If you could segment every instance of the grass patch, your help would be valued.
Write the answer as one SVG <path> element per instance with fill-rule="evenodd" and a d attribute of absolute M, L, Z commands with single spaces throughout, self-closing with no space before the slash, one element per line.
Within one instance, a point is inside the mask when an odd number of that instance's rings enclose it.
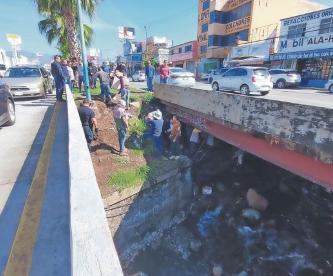
<path fill-rule="evenodd" d="M 124 170 L 114 173 L 108 180 L 108 184 L 115 188 L 119 190 L 122 190 L 127 188 L 136 186 L 140 184 L 142 184 L 149 179 L 150 172 L 150 168 L 147 166 L 142 166 L 137 168 L 132 169 Z"/>
<path fill-rule="evenodd" d="M 153 93 L 146 93 L 143 98 L 143 101 L 148 104 L 152 102 L 152 100 L 153 102 L 155 98 Z"/>
<path fill-rule="evenodd" d="M 148 143 L 141 149 L 133 149 L 132 151 L 134 155 L 139 156 L 143 156 L 147 155 L 149 156 L 153 154 L 154 152 L 154 147 L 152 143 Z"/>
<path fill-rule="evenodd" d="M 136 95 L 132 95 L 131 93 L 130 98 L 130 102 L 138 102 L 140 100 L 140 96 Z"/>
<path fill-rule="evenodd" d="M 127 159 L 125 159 L 119 156 L 112 156 L 112 160 L 116 162 L 117 163 L 124 165 L 130 164 L 130 161 Z"/>
<path fill-rule="evenodd" d="M 129 120 L 129 134 L 131 135 L 135 135 L 139 137 L 143 135 L 147 128 L 146 122 L 143 119 L 133 118 Z"/>

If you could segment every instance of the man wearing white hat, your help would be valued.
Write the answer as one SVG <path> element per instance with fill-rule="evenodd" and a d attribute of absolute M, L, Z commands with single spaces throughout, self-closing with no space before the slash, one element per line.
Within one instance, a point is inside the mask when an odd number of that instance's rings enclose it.
<path fill-rule="evenodd" d="M 156 111 L 149 113 L 147 117 L 147 121 L 150 127 L 150 131 L 144 135 L 144 139 L 152 139 L 154 143 L 155 149 L 159 154 L 162 154 L 162 145 L 161 136 L 164 122 L 162 113 L 158 108 Z"/>
<path fill-rule="evenodd" d="M 128 129 L 128 116 L 125 109 L 126 107 L 126 103 L 124 100 L 120 100 L 118 104 L 115 108 L 113 112 L 113 114 L 117 129 L 118 133 L 119 145 L 120 148 L 119 153 L 120 156 L 127 156 L 128 154 L 126 149 L 125 146 L 126 137 Z"/>

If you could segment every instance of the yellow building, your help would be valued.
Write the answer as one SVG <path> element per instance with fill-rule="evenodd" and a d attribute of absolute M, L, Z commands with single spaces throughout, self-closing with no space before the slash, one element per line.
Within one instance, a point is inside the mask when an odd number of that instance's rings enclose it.
<path fill-rule="evenodd" d="M 305 0 L 199 0 L 198 14 L 198 40 L 200 56 L 203 64 L 199 69 L 201 72 L 220 66 L 223 59 L 227 57 L 231 47 L 246 42 L 253 42 L 276 36 L 279 31 L 280 19 L 322 9 L 326 6 L 317 3 Z"/>

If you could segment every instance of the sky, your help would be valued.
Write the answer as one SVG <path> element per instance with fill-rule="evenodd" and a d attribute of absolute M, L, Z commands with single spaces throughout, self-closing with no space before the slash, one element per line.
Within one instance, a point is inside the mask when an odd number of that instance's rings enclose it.
<path fill-rule="evenodd" d="M 97 7 L 95 15 L 92 22 L 86 15 L 84 21 L 94 28 L 94 37 L 92 47 L 101 49 L 102 57 L 113 59 L 122 52 L 122 45 L 117 36 L 118 26 L 123 26 L 134 27 L 136 30 L 136 40 L 143 41 L 145 37 L 145 31 L 144 26 L 147 26 L 148 36 L 165 36 L 172 40 L 175 45 L 192 40 L 196 40 L 197 24 L 197 10 L 198 0 L 102 0 Z M 10 33 L 19 34 L 22 38 L 22 50 L 33 52 L 52 54 L 56 53 L 55 45 L 49 46 L 45 38 L 39 33 L 38 26 L 38 22 L 43 18 L 38 15 L 33 0 L 0 0 L 0 47 L 8 50 L 11 48 L 6 40 L 6 33 Z M 332 0 L 316 0 L 316 2 L 332 7 Z"/>

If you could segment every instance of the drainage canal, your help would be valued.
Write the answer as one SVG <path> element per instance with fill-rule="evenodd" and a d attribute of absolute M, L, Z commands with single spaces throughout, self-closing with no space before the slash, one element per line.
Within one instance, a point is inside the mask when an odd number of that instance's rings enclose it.
<path fill-rule="evenodd" d="M 171 163 L 165 172 L 138 193 L 128 196 L 117 202 L 111 202 L 106 209 L 116 246 L 126 275 L 170 276 L 203 275 L 333 275 L 333 196 L 320 187 L 249 154 L 244 154 L 237 149 L 222 142 L 217 142 L 214 147 L 202 149 L 194 159 L 200 162 L 193 163 L 185 157 Z"/>

